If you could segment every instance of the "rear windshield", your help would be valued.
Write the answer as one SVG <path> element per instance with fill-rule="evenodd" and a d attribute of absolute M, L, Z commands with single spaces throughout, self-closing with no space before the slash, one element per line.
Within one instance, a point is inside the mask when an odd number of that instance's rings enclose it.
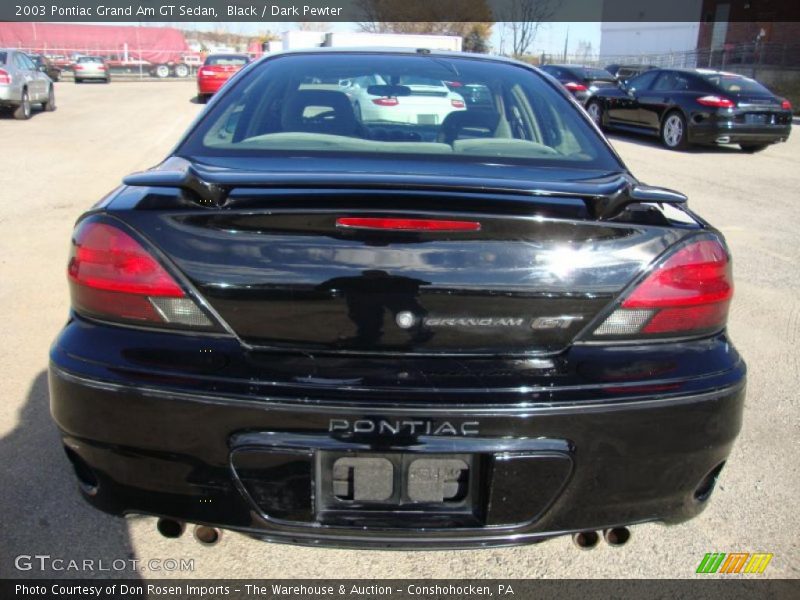
<path fill-rule="evenodd" d="M 731 74 L 709 74 L 701 76 L 709 82 L 730 94 L 745 93 L 772 94 L 768 89 L 756 81 L 739 75 Z"/>
<path fill-rule="evenodd" d="M 526 163 L 565 164 L 615 170 L 620 165 L 579 109 L 535 72 L 524 67 L 490 60 L 411 55 L 377 55 L 369 53 L 281 55 L 267 60 L 237 80 L 233 88 L 226 92 L 182 143 L 178 153 L 187 156 L 226 156 L 264 154 L 363 154 L 372 156 L 376 153 L 418 155 L 437 160 L 507 160 Z"/>
<path fill-rule="evenodd" d="M 79 57 L 77 61 L 79 63 L 102 63 L 103 61 L 104 60 L 100 57 L 88 56 L 82 56 L 84 57 Z"/>
<path fill-rule="evenodd" d="M 218 55 L 216 56 L 210 56 L 206 59 L 205 64 L 207 66 L 212 66 L 216 65 L 223 66 L 243 66 L 248 63 L 248 58 L 241 56 L 236 56 Z"/>
<path fill-rule="evenodd" d="M 610 81 L 614 80 L 614 76 L 604 69 L 596 68 L 581 68 L 575 70 L 583 79 L 594 80 L 606 80 Z"/>

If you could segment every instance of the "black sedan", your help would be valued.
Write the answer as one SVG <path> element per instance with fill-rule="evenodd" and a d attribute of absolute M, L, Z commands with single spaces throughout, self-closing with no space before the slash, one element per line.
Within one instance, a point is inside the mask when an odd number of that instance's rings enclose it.
<path fill-rule="evenodd" d="M 45 73 L 52 81 L 57 82 L 61 76 L 61 69 L 52 63 L 50 59 L 42 55 L 36 54 L 28 55 L 40 71 Z"/>
<path fill-rule="evenodd" d="M 776 96 L 758 82 L 738 74 L 699 69 L 659 69 L 647 71 L 618 88 L 608 88 L 597 91 L 586 103 L 587 112 L 598 125 L 604 128 L 625 130 L 659 136 L 665 146 L 671 149 L 684 149 L 691 144 L 738 144 L 745 152 L 757 152 L 774 143 L 786 141 L 790 135 L 792 119 L 792 108 L 788 100 Z"/>
<path fill-rule="evenodd" d="M 655 69 L 657 67 L 651 65 L 637 64 L 612 64 L 605 67 L 605 70 L 612 74 L 619 82 L 625 82 L 649 70 Z"/>
<path fill-rule="evenodd" d="M 725 329 L 732 294 L 731 261 L 722 234 L 685 207 L 685 195 L 639 183 L 583 111 L 552 78 L 521 62 L 458 53 L 317 49 L 269 56 L 246 66 L 215 96 L 169 157 L 151 170 L 131 175 L 76 222 L 67 270 L 72 310 L 50 353 L 51 411 L 85 500 L 109 514 L 153 514 L 163 535 L 178 536 L 191 521 L 199 542 L 214 543 L 223 527 L 271 541 L 361 547 L 475 547 L 528 543 L 571 532 L 582 547 L 596 544 L 602 529 L 609 544 L 625 543 L 632 523 L 685 521 L 703 511 L 741 426 L 746 370 Z M 457 101 L 441 121 L 413 96 L 402 80 L 449 81 L 453 90 L 471 86 L 488 99 L 476 106 Z M 369 78 L 380 118 L 359 117 L 340 82 Z"/>
<path fill-rule="evenodd" d="M 577 65 L 557 65 L 549 64 L 541 67 L 542 70 L 556 78 L 582 105 L 597 91 L 617 87 L 616 78 L 606 70 L 600 68 Z"/>

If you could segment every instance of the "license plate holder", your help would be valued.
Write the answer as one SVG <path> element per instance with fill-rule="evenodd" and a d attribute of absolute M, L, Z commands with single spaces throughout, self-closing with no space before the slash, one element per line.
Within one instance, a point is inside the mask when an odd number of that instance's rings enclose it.
<path fill-rule="evenodd" d="M 392 452 L 387 453 L 318 451 L 316 455 L 315 498 L 318 515 L 338 513 L 380 513 L 404 511 L 454 514 L 463 513 L 472 515 L 478 505 L 480 466 L 480 457 L 472 454 L 439 454 Z"/>
<path fill-rule="evenodd" d="M 766 113 L 749 113 L 745 115 L 745 123 L 749 125 L 765 125 L 771 123 L 771 115 Z"/>

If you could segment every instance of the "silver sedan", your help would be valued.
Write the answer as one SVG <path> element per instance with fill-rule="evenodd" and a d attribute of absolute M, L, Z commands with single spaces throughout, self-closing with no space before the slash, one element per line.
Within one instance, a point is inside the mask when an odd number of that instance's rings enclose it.
<path fill-rule="evenodd" d="M 45 111 L 53 111 L 56 107 L 53 82 L 45 73 L 40 70 L 26 54 L 20 51 L 12 49 L 0 49 L 0 107 L 12 108 L 15 119 L 29 119 L 32 113 L 32 104 L 40 104 Z"/>

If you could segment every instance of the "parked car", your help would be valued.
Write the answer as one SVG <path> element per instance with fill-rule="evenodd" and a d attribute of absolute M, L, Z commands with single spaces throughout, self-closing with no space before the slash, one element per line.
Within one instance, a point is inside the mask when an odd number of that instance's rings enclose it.
<path fill-rule="evenodd" d="M 379 74 L 371 74 L 359 77 L 345 79 L 339 84 L 352 102 L 357 119 L 363 122 L 409 123 L 438 125 L 442 123 L 452 112 L 466 110 L 466 103 L 464 97 L 441 80 L 425 78 L 412 75 L 402 75 L 389 82 Z"/>
<path fill-rule="evenodd" d="M 42 55 L 36 54 L 30 54 L 28 55 L 39 70 L 47 75 L 51 80 L 55 82 L 59 81 L 61 74 L 61 69 L 54 64 L 50 59 Z"/>
<path fill-rule="evenodd" d="M 597 90 L 616 87 L 617 83 L 615 77 L 607 71 L 599 68 L 576 65 L 543 65 L 541 69 L 554 77 L 582 104 Z"/>
<path fill-rule="evenodd" d="M 40 104 L 45 111 L 54 111 L 56 107 L 54 88 L 52 80 L 36 66 L 29 56 L 23 52 L 12 49 L 0 49 L 0 108 L 10 108 L 15 118 L 25 120 L 32 116 L 32 104 Z"/>
<path fill-rule="evenodd" d="M 640 184 L 589 118 L 559 84 L 528 64 L 500 58 L 440 52 L 311 49 L 267 56 L 237 75 L 180 140 L 172 154 L 153 169 L 132 175 L 76 222 L 67 270 L 72 305 L 69 320 L 51 348 L 49 374 L 50 407 L 85 500 L 114 515 L 140 513 L 160 517 L 159 530 L 174 537 L 193 521 L 198 539 L 212 543 L 224 527 L 268 540 L 349 547 L 476 547 L 528 543 L 571 532 L 585 546 L 604 529 L 609 543 L 625 543 L 629 525 L 652 521 L 679 522 L 696 516 L 706 505 L 741 427 L 746 369 L 725 328 L 733 290 L 730 255 L 722 234 L 687 208 L 683 194 Z M 449 112 L 440 123 L 418 116 L 438 113 L 420 102 L 416 118 L 360 120 L 339 81 L 374 78 L 370 85 L 431 88 L 439 102 L 451 101 L 433 83 L 454 77 L 489 90 L 490 105 Z"/>
<path fill-rule="evenodd" d="M 792 114 L 790 101 L 774 95 L 765 87 L 756 81 L 738 74 L 700 69 L 661 69 L 648 71 L 631 80 L 623 87 L 598 90 L 587 103 L 586 108 L 593 120 L 601 127 L 633 131 L 659 136 L 665 146 L 671 149 L 684 149 L 691 144 L 739 144 L 743 151 L 754 152 L 762 150 L 772 143 L 786 141 L 791 133 Z"/>
<path fill-rule="evenodd" d="M 197 86 L 198 88 L 197 97 L 199 101 L 205 102 L 225 84 L 231 77 L 245 66 L 250 60 L 248 56 L 243 54 L 214 54 L 207 57 L 202 67 L 198 70 L 197 79 Z"/>
<path fill-rule="evenodd" d="M 82 83 L 88 80 L 98 81 L 102 81 L 107 84 L 111 82 L 111 75 L 105 60 L 101 57 L 95 56 L 78 56 L 73 64 L 74 80 L 76 84 Z"/>
<path fill-rule="evenodd" d="M 637 64 L 626 64 L 622 65 L 616 64 L 611 64 L 606 67 L 606 71 L 610 72 L 617 80 L 623 83 L 649 70 L 655 69 L 656 67 L 651 65 Z"/>

